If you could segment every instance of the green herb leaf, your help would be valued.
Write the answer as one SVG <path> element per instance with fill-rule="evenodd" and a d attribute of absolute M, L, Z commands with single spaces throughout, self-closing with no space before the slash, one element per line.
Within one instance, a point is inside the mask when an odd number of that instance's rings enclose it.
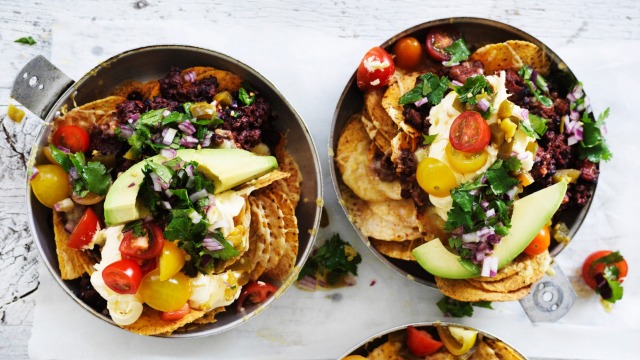
<path fill-rule="evenodd" d="M 250 94 L 244 89 L 246 88 L 240 88 L 239 91 L 238 96 L 239 100 L 247 106 L 252 104 L 255 100 L 255 96 Z"/>
<path fill-rule="evenodd" d="M 300 272 L 298 277 L 298 281 L 306 276 L 311 276 L 317 279 L 324 279 L 331 285 L 337 282 L 349 273 L 357 276 L 357 265 L 361 263 L 362 259 L 360 254 L 358 254 L 354 248 L 340 238 L 339 234 L 336 233 L 313 253 Z"/>
<path fill-rule="evenodd" d="M 619 251 L 615 251 L 592 262 L 591 267 L 591 268 L 595 267 L 596 264 L 613 265 L 624 260 L 623 256 L 621 255 Z"/>
<path fill-rule="evenodd" d="M 443 50 L 447 53 L 451 55 L 451 57 L 449 61 L 443 63 L 443 65 L 448 67 L 459 64 L 462 61 L 467 60 L 471 53 L 468 48 L 464 39 L 459 39 Z"/>
<path fill-rule="evenodd" d="M 516 159 L 508 162 L 499 159 L 488 169 L 485 175 L 491 189 L 495 195 L 501 195 L 512 189 L 513 187 L 518 185 L 519 181 L 515 178 L 509 175 L 508 171 L 512 171 L 511 169 L 521 166 L 521 162 L 514 157 L 509 158 L 512 159 Z M 504 162 L 506 166 L 502 166 Z"/>
<path fill-rule="evenodd" d="M 493 93 L 493 89 L 489 83 L 483 75 L 478 75 L 471 77 L 467 78 L 463 86 L 459 86 L 454 88 L 458 96 L 459 101 L 463 103 L 467 103 L 473 105 L 477 105 L 477 100 L 476 96 L 482 93 L 486 93 L 489 94 Z"/>
<path fill-rule="evenodd" d="M 539 140 L 545 133 L 547 129 L 547 124 L 549 120 L 545 118 L 538 116 L 534 114 L 529 114 L 529 119 L 531 126 L 532 130 L 539 136 L 534 137 Z"/>
<path fill-rule="evenodd" d="M 536 138 L 534 139 L 539 139 L 539 136 L 535 133 L 530 124 L 524 121 L 520 121 L 519 126 L 519 127 L 523 133 L 524 132 L 528 137 Z"/>
<path fill-rule="evenodd" d="M 36 43 L 32 36 L 28 36 L 26 37 L 22 37 L 14 41 L 14 42 L 22 44 L 31 45 L 35 45 Z"/>
<path fill-rule="evenodd" d="M 68 174 L 74 167 L 78 175 L 76 179 L 71 178 L 73 191 L 78 197 L 84 197 L 90 192 L 100 195 L 105 195 L 107 192 L 111 183 L 111 177 L 108 171 L 101 162 L 90 162 L 87 164 L 83 153 L 79 152 L 70 154 L 66 154 L 57 148 L 52 144 L 50 144 L 50 149 L 54 158 Z"/>
<path fill-rule="evenodd" d="M 596 163 L 602 160 L 607 161 L 612 158 L 612 154 L 609 149 L 605 139 L 601 131 L 601 127 L 605 125 L 605 121 L 609 114 L 609 107 L 604 112 L 600 114 L 595 122 L 591 119 L 586 110 L 583 114 L 581 120 L 583 124 L 583 140 L 579 142 L 579 159 L 587 159 Z"/>
<path fill-rule="evenodd" d="M 82 178 L 83 178 L 87 185 L 88 190 L 93 193 L 99 195 L 105 195 L 108 191 L 109 187 L 111 183 L 111 177 L 103 164 L 99 162 L 89 162 L 86 166 L 81 173 Z"/>
<path fill-rule="evenodd" d="M 437 302 L 437 306 L 440 310 L 445 316 L 456 317 L 471 317 L 473 314 L 473 307 L 479 307 L 483 308 L 492 309 L 491 302 L 481 301 L 483 302 L 465 302 L 456 300 L 446 296 Z"/>
<path fill-rule="evenodd" d="M 404 105 L 416 102 L 426 97 L 431 105 L 436 105 L 440 103 L 445 93 L 449 88 L 450 81 L 444 76 L 440 78 L 436 75 L 432 73 L 428 73 L 419 76 L 417 84 L 413 89 L 401 96 L 398 102 L 399 105 Z"/>
<path fill-rule="evenodd" d="M 62 167 L 64 171 L 68 173 L 70 169 L 73 165 L 69 159 L 68 155 L 60 150 L 52 144 L 50 144 L 49 147 L 51 151 L 53 157 L 58 164 Z"/>
<path fill-rule="evenodd" d="M 430 145 L 434 142 L 437 137 L 437 134 L 429 135 L 423 134 L 423 145 Z"/>

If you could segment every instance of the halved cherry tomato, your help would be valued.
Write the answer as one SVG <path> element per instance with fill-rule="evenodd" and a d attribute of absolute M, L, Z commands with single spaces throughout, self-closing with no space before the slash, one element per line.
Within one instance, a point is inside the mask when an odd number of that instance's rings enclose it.
<path fill-rule="evenodd" d="M 420 43 L 415 37 L 405 37 L 400 39 L 394 44 L 393 51 L 395 55 L 394 61 L 397 66 L 406 69 L 414 69 L 421 63 L 423 51 Z"/>
<path fill-rule="evenodd" d="M 156 269 L 144 276 L 140 285 L 140 295 L 145 303 L 156 310 L 166 312 L 175 311 L 183 307 L 191 295 L 191 284 L 188 276 L 181 272 L 176 274 L 168 280 L 164 281 L 159 281 L 159 270 Z"/>
<path fill-rule="evenodd" d="M 160 227 L 153 223 L 148 223 L 143 225 L 146 234 L 139 237 L 134 235 L 132 231 L 127 231 L 124 235 L 122 242 L 120 244 L 119 249 L 122 254 L 128 257 L 143 260 L 153 259 L 161 254 L 164 244 L 164 239 L 162 231 Z"/>
<path fill-rule="evenodd" d="M 550 243 L 550 234 L 549 227 L 545 225 L 534 238 L 528 246 L 524 250 L 525 254 L 532 256 L 538 255 L 545 251 L 549 247 Z"/>
<path fill-rule="evenodd" d="M 582 266 L 582 276 L 587 285 L 593 289 L 595 289 L 597 285 L 595 278 L 596 275 L 604 272 L 607 266 L 614 266 L 618 268 L 618 281 L 622 283 L 628 272 L 628 263 L 624 260 L 609 265 L 602 263 L 592 264 L 597 260 L 612 253 L 612 251 L 606 250 L 601 250 L 593 253 L 588 256 Z"/>
<path fill-rule="evenodd" d="M 464 111 L 454 120 L 451 126 L 449 137 L 450 142 L 454 149 L 465 152 L 481 152 L 490 143 L 491 137 L 491 131 L 487 123 L 481 115 L 474 111 Z"/>
<path fill-rule="evenodd" d="M 135 294 L 137 291 L 142 279 L 142 273 L 139 266 L 135 261 L 128 259 L 122 259 L 113 263 L 112 263 L 103 269 L 102 273 L 102 277 L 106 285 L 115 292 L 121 294 Z"/>
<path fill-rule="evenodd" d="M 454 174 L 447 164 L 435 158 L 429 158 L 429 157 L 421 160 L 417 166 L 416 175 L 417 182 L 422 189 L 429 194 L 438 197 L 444 197 L 449 195 L 451 189 L 457 186 L 457 182 Z"/>
<path fill-rule="evenodd" d="M 80 249 L 91 242 L 95 233 L 102 228 L 100 221 L 92 208 L 88 207 L 69 237 L 67 243 L 68 248 Z"/>
<path fill-rule="evenodd" d="M 488 157 L 488 152 L 485 150 L 478 152 L 474 152 L 472 153 L 459 151 L 453 148 L 450 143 L 445 147 L 445 151 L 449 163 L 453 169 L 460 173 L 472 173 L 482 168 L 486 164 Z"/>
<path fill-rule="evenodd" d="M 53 135 L 52 142 L 56 147 L 62 147 L 66 148 L 72 152 L 85 152 L 89 149 L 90 141 L 89 134 L 81 127 L 73 125 L 66 125 L 59 127 Z"/>
<path fill-rule="evenodd" d="M 424 356 L 432 354 L 439 350 L 443 345 L 443 343 L 432 338 L 432 336 L 427 332 L 423 330 L 419 330 L 411 326 L 407 326 L 407 336 L 406 343 L 407 347 L 414 356 Z"/>
<path fill-rule="evenodd" d="M 173 311 L 166 312 L 162 312 L 160 316 L 162 320 L 167 321 L 175 321 L 180 319 L 187 315 L 190 311 L 191 309 L 187 301 L 180 309 Z"/>
<path fill-rule="evenodd" d="M 387 85 L 395 71 L 395 65 L 391 56 L 383 49 L 379 47 L 374 47 L 367 52 L 361 61 L 356 73 L 357 83 L 358 87 L 362 90 L 366 90 L 383 87 Z"/>
<path fill-rule="evenodd" d="M 262 303 L 277 291 L 277 287 L 274 285 L 267 282 L 261 281 L 254 281 L 244 286 L 239 297 L 237 301 L 237 311 L 241 312 L 247 299 L 253 304 Z"/>
<path fill-rule="evenodd" d="M 182 250 L 178 248 L 177 244 L 171 241 L 165 240 L 162 251 L 158 259 L 159 277 L 161 281 L 167 280 L 181 270 L 185 263 L 185 256 Z"/>
<path fill-rule="evenodd" d="M 426 46 L 428 55 L 435 60 L 440 62 L 450 60 L 450 55 L 443 50 L 448 47 L 461 37 L 459 32 L 454 28 L 450 26 L 433 27 L 428 33 L 426 39 Z"/>

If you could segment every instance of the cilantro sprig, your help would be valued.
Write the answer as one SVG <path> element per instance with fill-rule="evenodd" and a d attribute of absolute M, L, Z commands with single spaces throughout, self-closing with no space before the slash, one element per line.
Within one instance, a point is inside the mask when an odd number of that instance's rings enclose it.
<path fill-rule="evenodd" d="M 437 136 L 437 134 L 429 135 L 423 134 L 423 145 L 430 145 L 436 140 Z"/>
<path fill-rule="evenodd" d="M 612 154 L 601 131 L 606 119 L 609 115 L 609 107 L 604 112 L 600 114 L 595 122 L 590 118 L 587 111 L 584 111 L 581 121 L 583 125 L 583 140 L 579 142 L 579 159 L 587 159 L 596 163 L 602 161 L 600 160 L 608 161 L 612 158 Z"/>
<path fill-rule="evenodd" d="M 84 154 L 81 152 L 67 154 L 60 150 L 51 143 L 50 148 L 52 155 L 65 172 L 71 174 L 73 193 L 79 197 L 85 197 L 90 192 L 101 196 L 106 194 L 111 183 L 111 177 L 108 171 L 102 163 L 90 161 L 87 164 Z"/>
<path fill-rule="evenodd" d="M 548 89 L 547 84 L 543 77 L 539 74 L 536 73 L 535 82 L 531 80 L 534 70 L 530 66 L 525 65 L 519 69 L 518 74 L 521 78 L 522 77 L 525 83 L 529 88 L 531 92 L 538 101 L 545 107 L 551 107 L 553 103 L 550 98 L 549 98 L 542 93 L 548 93 Z"/>
<path fill-rule="evenodd" d="M 444 49 L 445 52 L 451 56 L 449 61 L 443 62 L 443 65 L 448 67 L 452 66 L 457 65 L 462 61 L 466 61 L 471 54 L 465 41 L 461 37 L 461 39 L 455 41 L 449 46 Z"/>
<path fill-rule="evenodd" d="M 483 75 L 478 75 L 467 78 L 465 82 L 462 86 L 455 86 L 454 89 L 458 95 L 458 98 L 461 103 L 467 103 L 471 105 L 477 105 L 478 101 L 476 96 L 483 93 L 489 94 L 493 94 L 493 89 L 490 84 Z"/>
<path fill-rule="evenodd" d="M 480 307 L 489 309 L 493 309 L 490 302 L 485 301 L 477 302 L 467 302 L 459 301 L 449 297 L 445 296 L 436 303 L 437 306 L 443 314 L 443 315 L 457 318 L 464 317 L 471 317 L 473 314 L 473 307 Z"/>
<path fill-rule="evenodd" d="M 611 303 L 614 303 L 618 300 L 622 299 L 624 290 L 620 282 L 620 276 L 618 267 L 614 264 L 624 261 L 624 259 L 618 250 L 611 253 L 592 262 L 589 268 L 594 269 L 596 265 L 600 264 L 604 265 L 604 269 L 601 273 L 597 273 L 594 277 L 597 283 L 595 291 L 605 300 Z"/>
<path fill-rule="evenodd" d="M 198 272 L 210 273 L 215 265 L 215 260 L 227 260 L 239 254 L 219 229 L 211 230 L 206 215 L 206 209 L 209 205 L 209 199 L 208 194 L 213 194 L 214 190 L 213 182 L 205 178 L 197 169 L 198 163 L 194 161 L 186 163 L 177 157 L 163 164 L 147 162 L 143 170 L 145 176 L 137 198 L 150 210 L 156 220 L 166 225 L 163 235 L 167 239 L 173 241 L 188 254 L 190 259 L 185 266 L 184 272 L 190 276 L 195 276 Z M 204 245 L 202 240 L 208 237 L 212 238 L 222 245 L 222 250 L 209 250 Z M 157 191 L 155 187 L 159 181 L 166 187 L 165 191 Z M 152 179 L 152 173 L 160 180 Z M 194 198 L 194 194 L 202 195 Z"/>
<path fill-rule="evenodd" d="M 340 238 L 339 234 L 335 233 L 329 241 L 327 241 L 315 251 L 299 273 L 298 280 L 300 280 L 307 276 L 311 276 L 317 279 L 324 279 L 328 284 L 333 285 L 345 276 L 349 274 L 357 276 L 357 265 L 361 263 L 362 259 L 360 254 L 346 242 Z"/>
<path fill-rule="evenodd" d="M 251 92 L 247 92 L 246 88 L 241 87 L 239 90 L 238 95 L 239 100 L 245 105 L 247 106 L 252 104 L 255 100 L 255 95 Z"/>
<path fill-rule="evenodd" d="M 14 42 L 27 45 L 35 45 L 36 43 L 36 42 L 32 36 L 28 36 L 26 37 L 22 37 L 15 40 Z"/>
<path fill-rule="evenodd" d="M 399 105 L 404 105 L 416 102 L 424 98 L 427 98 L 429 103 L 434 106 L 440 103 L 445 93 L 449 88 L 450 83 L 446 76 L 439 77 L 432 73 L 419 75 L 416 86 L 411 90 L 404 94 L 398 101 Z"/>
<path fill-rule="evenodd" d="M 547 124 L 549 120 L 545 118 L 538 116 L 534 114 L 529 114 L 529 123 L 522 121 L 520 124 L 521 128 L 526 135 L 534 138 L 537 140 L 543 136 L 547 129 Z"/>

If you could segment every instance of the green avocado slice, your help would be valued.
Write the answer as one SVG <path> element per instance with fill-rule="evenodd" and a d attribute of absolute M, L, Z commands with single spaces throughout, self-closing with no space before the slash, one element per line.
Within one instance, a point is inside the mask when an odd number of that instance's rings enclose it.
<path fill-rule="evenodd" d="M 242 149 L 183 149 L 178 151 L 176 156 L 185 161 L 195 161 L 199 163 L 198 170 L 207 178 L 213 180 L 216 193 L 227 190 L 272 171 L 279 166 L 274 156 L 260 156 Z M 107 226 L 111 226 L 125 223 L 145 217 L 150 212 L 136 200 L 139 188 L 144 176 L 142 170 L 147 162 L 151 161 L 161 164 L 169 159 L 161 155 L 156 155 L 134 165 L 116 179 L 106 196 L 104 204 L 104 215 Z"/>
<path fill-rule="evenodd" d="M 526 248 L 540 230 L 553 216 L 561 204 L 567 189 L 567 183 L 562 181 L 515 201 L 513 207 L 510 233 L 506 236 L 495 246 L 493 256 L 498 256 L 498 269 L 508 264 Z M 420 265 L 428 272 L 439 277 L 451 279 L 465 279 L 480 276 L 480 269 L 462 265 L 460 256 L 452 253 L 445 247 L 439 239 L 434 239 L 414 249 L 412 253 Z"/>

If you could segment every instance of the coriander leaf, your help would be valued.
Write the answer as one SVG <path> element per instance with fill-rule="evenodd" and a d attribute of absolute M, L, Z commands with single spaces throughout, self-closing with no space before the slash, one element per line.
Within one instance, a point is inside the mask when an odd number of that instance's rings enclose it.
<path fill-rule="evenodd" d="M 579 159 L 587 159 L 593 162 L 607 161 L 612 158 L 612 154 L 609 149 L 605 139 L 600 128 L 604 126 L 605 120 L 609 114 L 609 107 L 605 111 L 598 116 L 597 121 L 593 122 L 586 111 L 584 112 L 581 120 L 583 124 L 583 140 L 579 142 Z"/>
<path fill-rule="evenodd" d="M 601 128 L 604 124 L 606 119 L 609 117 L 610 109 L 611 108 L 606 108 L 598 117 L 595 125 L 597 128 Z"/>
<path fill-rule="evenodd" d="M 14 42 L 22 44 L 31 45 L 35 45 L 36 43 L 32 36 L 28 36 L 26 37 L 22 37 L 14 41 Z"/>
<path fill-rule="evenodd" d="M 520 160 L 515 157 L 512 156 L 503 161 L 503 165 L 507 171 L 513 172 L 518 170 L 521 168 L 522 164 Z"/>
<path fill-rule="evenodd" d="M 169 184 L 171 181 L 173 175 L 173 171 L 168 168 L 168 167 L 161 164 L 159 164 L 153 161 L 147 161 L 146 164 L 146 168 L 149 170 L 153 171 L 164 183 Z"/>
<path fill-rule="evenodd" d="M 429 135 L 423 134 L 423 145 L 430 145 L 434 142 L 437 137 L 437 134 Z"/>
<path fill-rule="evenodd" d="M 337 232 L 326 242 L 313 253 L 300 272 L 297 280 L 300 280 L 306 276 L 310 276 L 326 280 L 328 284 L 334 284 L 348 274 L 357 275 L 357 265 L 361 263 L 362 259 L 360 254 L 346 242 L 341 239 Z"/>
<path fill-rule="evenodd" d="M 461 191 L 457 189 L 451 192 L 451 196 L 454 203 L 462 208 L 466 212 L 470 212 L 473 206 L 475 196 L 471 195 L 469 191 Z"/>
<path fill-rule="evenodd" d="M 522 131 L 529 137 L 536 138 L 534 139 L 539 139 L 539 136 L 535 133 L 530 124 L 524 121 L 520 121 L 519 126 Z"/>
<path fill-rule="evenodd" d="M 441 102 L 445 92 L 449 89 L 449 81 L 444 75 L 440 78 L 436 75 L 432 73 L 428 73 L 419 76 L 416 86 L 411 90 L 403 95 L 398 102 L 399 105 L 404 105 L 416 102 L 426 97 L 431 105 L 436 105 Z"/>
<path fill-rule="evenodd" d="M 592 262 L 591 266 L 592 268 L 597 264 L 612 265 L 618 262 L 620 262 L 624 260 L 622 256 L 619 251 L 615 251 Z"/>
<path fill-rule="evenodd" d="M 473 309 L 471 303 L 459 301 L 446 296 L 445 296 L 436 303 L 437 306 L 444 315 L 452 317 L 471 317 L 473 314 Z"/>
<path fill-rule="evenodd" d="M 608 284 L 611 291 L 611 295 L 608 297 L 604 299 L 609 302 L 614 303 L 618 300 L 622 299 L 624 291 L 624 290 L 620 282 L 615 280 L 606 279 L 607 283 Z"/>
<path fill-rule="evenodd" d="M 511 189 L 515 186 L 519 184 L 519 182 L 516 178 L 512 177 L 507 173 L 508 169 L 517 165 L 513 160 L 505 166 L 502 165 L 507 162 L 504 162 L 501 160 L 497 160 L 487 171 L 485 175 L 491 189 L 495 195 L 500 195 L 505 193 Z"/>
<path fill-rule="evenodd" d="M 89 162 L 84 168 L 81 173 L 82 177 L 86 183 L 88 190 L 93 193 L 99 195 L 105 195 L 108 191 L 109 187 L 111 183 L 111 177 L 102 163 L 98 162 Z"/>
<path fill-rule="evenodd" d="M 233 246 L 230 242 L 225 239 L 223 234 L 218 230 L 217 230 L 210 235 L 224 247 L 220 250 L 212 251 L 205 249 L 202 250 L 203 253 L 210 256 L 215 259 L 228 260 L 234 257 L 239 255 L 239 253 Z"/>
<path fill-rule="evenodd" d="M 239 91 L 238 96 L 239 100 L 247 106 L 252 104 L 255 100 L 255 96 L 247 92 L 244 88 L 240 88 Z"/>
<path fill-rule="evenodd" d="M 443 61 L 443 65 L 449 67 L 454 65 L 458 65 L 462 61 L 466 60 L 471 54 L 468 48 L 464 39 L 459 39 L 444 49 L 445 52 L 451 55 L 450 61 L 444 62 Z"/>
<path fill-rule="evenodd" d="M 493 89 L 489 83 L 483 75 L 478 75 L 467 78 L 463 86 L 454 87 L 457 94 L 458 92 L 458 97 L 459 101 L 463 103 L 467 103 L 472 105 L 476 105 L 477 103 L 476 95 L 483 93 L 487 93 L 489 94 L 493 93 Z"/>
<path fill-rule="evenodd" d="M 187 102 L 183 104 L 183 109 L 185 110 L 185 114 L 187 114 L 190 118 L 192 115 L 190 111 L 191 106 L 195 103 L 192 102 Z"/>
<path fill-rule="evenodd" d="M 529 120 L 532 128 L 538 136 L 536 139 L 540 139 L 540 137 L 544 135 L 547 129 L 547 125 L 546 125 L 549 120 L 545 118 L 538 116 L 534 114 L 529 114 Z"/>
<path fill-rule="evenodd" d="M 179 112 L 173 111 L 167 116 L 163 118 L 161 123 L 163 127 L 164 126 L 171 123 L 180 123 L 188 119 L 188 117 L 184 114 Z"/>
<path fill-rule="evenodd" d="M 139 119 L 138 122 L 140 124 L 150 126 L 155 126 L 162 123 L 162 115 L 165 110 L 167 110 L 166 108 L 162 108 L 160 109 L 152 110 L 142 114 Z"/>
<path fill-rule="evenodd" d="M 523 65 L 518 71 L 518 75 L 524 79 L 525 80 L 529 80 L 532 74 L 533 70 L 529 65 Z"/>
<path fill-rule="evenodd" d="M 53 157 L 56 162 L 62 167 L 64 171 L 68 173 L 70 169 L 73 165 L 69 159 L 68 155 L 60 150 L 52 144 L 51 143 L 49 147 L 50 149 Z"/>

